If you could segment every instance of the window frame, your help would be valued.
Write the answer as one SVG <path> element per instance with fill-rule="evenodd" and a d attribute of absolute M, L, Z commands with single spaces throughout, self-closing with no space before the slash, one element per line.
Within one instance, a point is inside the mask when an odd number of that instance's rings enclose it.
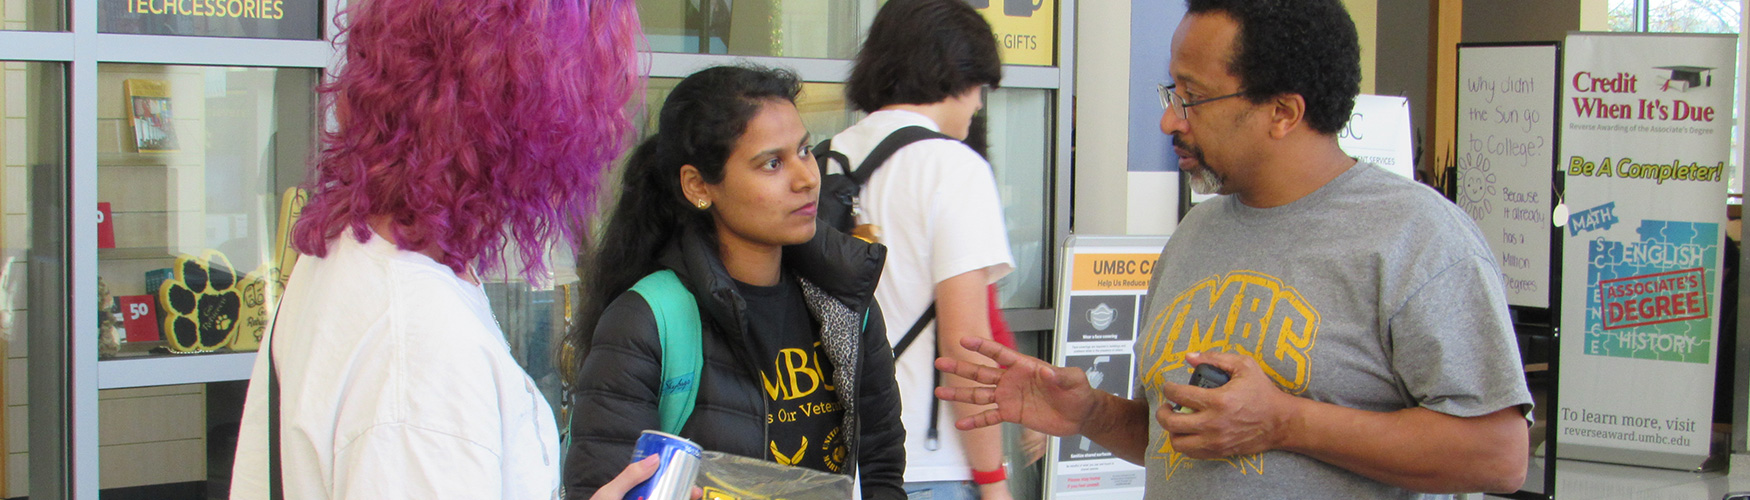
<path fill-rule="evenodd" d="M 32 316 L 25 335 L 31 345 L 55 346 L 56 356 L 31 363 L 31 433 L 47 437 L 34 440 L 28 464 L 32 499 L 95 499 L 99 497 L 99 389 L 246 379 L 255 353 L 114 361 L 98 361 L 96 303 L 72 298 L 97 296 L 98 268 L 97 225 L 71 223 L 98 219 L 98 67 L 100 63 L 298 68 L 315 68 L 332 75 L 340 56 L 332 42 L 343 0 L 323 0 L 321 40 L 283 40 L 99 33 L 99 0 L 68 0 L 64 5 L 64 31 L 0 31 L 0 61 L 59 63 L 64 69 L 66 155 L 70 166 L 64 181 L 64 206 L 47 208 L 65 214 L 59 253 L 65 272 L 51 278 L 66 292 L 59 297 L 60 310 Z M 1052 91 L 1044 219 L 1047 228 L 1041 265 L 1045 280 L 1041 307 L 1004 310 L 1014 331 L 1049 331 L 1055 322 L 1056 271 L 1063 239 L 1069 235 L 1071 153 L 1077 0 L 1059 0 L 1056 19 L 1057 66 L 1005 65 L 1003 87 Z M 703 67 L 745 61 L 795 69 L 805 82 L 843 83 L 849 76 L 852 60 L 665 53 L 643 53 L 648 76 L 679 78 Z M 857 37 L 861 41 L 879 5 L 878 0 L 857 0 L 861 24 Z"/>

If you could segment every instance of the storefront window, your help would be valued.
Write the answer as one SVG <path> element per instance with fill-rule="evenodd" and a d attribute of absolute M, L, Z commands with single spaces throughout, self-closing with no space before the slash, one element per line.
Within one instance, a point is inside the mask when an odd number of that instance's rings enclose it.
<path fill-rule="evenodd" d="M 107 216 L 98 233 L 99 278 L 117 302 L 111 309 L 118 317 L 117 334 L 99 344 L 102 359 L 254 351 L 296 254 L 285 245 L 285 230 L 298 205 L 292 189 L 303 180 L 312 137 L 314 70 L 113 64 L 99 66 L 98 210 Z"/>
<path fill-rule="evenodd" d="M 0 204 L 4 213 L 0 218 L 0 352 L 7 363 L 0 377 L 4 384 L 4 415 L 0 418 L 5 430 L 0 434 L 6 453 L 0 456 L 0 491 L 7 499 L 29 496 L 28 468 L 31 433 L 29 410 L 29 338 L 46 328 L 52 334 L 66 326 L 52 323 L 65 305 L 58 303 L 66 293 L 55 284 L 66 271 L 47 264 L 59 261 L 55 253 L 65 249 L 54 245 L 34 245 L 59 228 L 57 208 L 65 203 L 56 193 L 64 192 L 62 172 L 66 169 L 64 113 L 64 74 L 62 65 L 46 63 L 0 62 L 0 145 Z M 60 361 L 46 358 L 40 362 L 57 367 Z M 34 313 L 46 324 L 30 324 Z"/>
<path fill-rule="evenodd" d="M 59 31 L 65 29 L 65 20 L 66 4 L 60 0 L 0 0 L 0 31 Z"/>
<path fill-rule="evenodd" d="M 1609 0 L 1608 22 L 1611 31 L 1670 33 L 1738 33 L 1741 20 L 1742 0 Z"/>
<path fill-rule="evenodd" d="M 816 142 L 827 139 L 849 127 L 862 117 L 863 113 L 852 111 L 853 107 L 845 98 L 845 85 L 834 83 L 805 83 L 797 104 L 805 125 Z"/>
<path fill-rule="evenodd" d="M 99 390 L 100 487 L 105 497 L 144 498 L 223 498 L 227 497 L 246 381 Z"/>
<path fill-rule="evenodd" d="M 552 286 L 545 284 L 532 286 L 522 279 L 521 268 L 487 277 L 483 284 L 493 313 L 505 335 L 513 356 L 534 381 L 556 413 L 562 411 L 561 391 L 567 381 L 563 381 L 559 353 L 568 329 L 580 288 L 568 250 L 549 253 L 549 264 L 556 277 Z M 568 416 L 556 414 L 562 432 L 567 432 Z"/>
<path fill-rule="evenodd" d="M 1049 188 L 1053 154 L 1052 143 L 1053 91 L 1040 89 L 1000 89 L 989 94 L 985 110 L 989 158 L 994 168 L 1013 254 L 1017 263 L 1016 271 L 998 284 L 1002 308 L 1045 308 L 1045 289 L 1050 281 L 1046 266 L 1053 247 L 1048 240 L 1051 211 Z M 851 111 L 844 97 L 842 84 L 806 83 L 797 101 L 805 125 L 817 142 L 829 138 L 853 124 L 862 114 Z M 653 78 L 650 82 L 642 134 L 646 136 L 655 132 L 655 113 L 679 79 Z"/>
<path fill-rule="evenodd" d="M 1005 218 L 1012 254 L 1016 262 L 1016 270 L 999 283 L 1001 307 L 1011 309 L 1047 308 L 1045 290 L 1050 282 L 1050 273 L 1046 266 L 1054 247 L 1049 238 L 1052 208 L 1048 192 L 1053 163 L 1052 119 L 1053 91 L 1038 89 L 999 89 L 988 96 L 985 110 L 989 144 L 989 158 L 995 170 L 1000 196 L 1004 205 Z"/>
<path fill-rule="evenodd" d="M 1610 31 L 1661 33 L 1710 33 L 1733 34 L 1741 33 L 1743 0 L 1610 0 L 1608 15 Z M 1740 177 L 1742 160 L 1741 135 L 1740 131 L 1743 121 L 1742 106 L 1734 105 L 1731 155 L 1726 170 L 1727 191 L 1734 194 L 1743 194 L 1743 181 Z"/>
<path fill-rule="evenodd" d="M 315 70 L 124 64 L 100 64 L 99 69 L 97 198 L 104 221 L 98 228 L 98 286 L 108 292 L 99 339 L 100 387 L 99 400 L 100 487 L 107 492 L 154 498 L 201 498 L 226 491 L 250 357 L 230 354 L 257 350 L 295 255 L 285 244 L 285 231 L 299 206 L 293 189 L 303 181 L 313 141 Z M 110 375 L 125 370 L 154 375 L 175 373 L 175 379 L 235 381 L 170 385 Z M 131 368 L 142 362 L 159 363 L 146 368 Z"/>
<path fill-rule="evenodd" d="M 758 56 L 850 59 L 858 46 L 857 29 L 868 20 L 859 20 L 860 1 L 830 0 L 637 0 L 638 10 L 651 51 L 660 52 Z"/>
<path fill-rule="evenodd" d="M 851 125 L 860 115 L 852 111 L 844 96 L 844 85 L 835 83 L 804 83 L 797 105 L 805 126 L 816 142 L 829 138 Z M 639 122 L 641 126 L 640 137 L 647 137 L 656 131 L 658 111 L 674 87 L 681 81 L 677 78 L 651 78 L 648 84 L 643 116 Z"/>
<path fill-rule="evenodd" d="M 1647 31 L 1652 32 L 1687 33 L 1738 33 L 1741 20 L 1741 0 L 1643 0 L 1647 5 Z"/>

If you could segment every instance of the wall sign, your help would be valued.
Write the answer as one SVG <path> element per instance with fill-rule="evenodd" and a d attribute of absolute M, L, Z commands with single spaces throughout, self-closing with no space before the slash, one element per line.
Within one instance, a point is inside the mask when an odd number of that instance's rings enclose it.
<path fill-rule="evenodd" d="M 1571 214 L 1564 223 L 1560 406 L 1549 410 L 1560 419 L 1560 457 L 1689 470 L 1698 468 L 1709 455 L 1718 318 L 1726 192 L 1723 171 L 1730 155 L 1736 40 L 1732 35 L 1622 35 L 1577 33 L 1566 38 L 1562 87 L 1562 137 L 1556 166 L 1565 174 L 1565 206 Z"/>
<path fill-rule="evenodd" d="M 99 220 L 98 225 L 98 248 L 103 249 L 110 249 L 116 247 L 114 225 L 110 203 L 101 201 L 98 205 Z"/>
<path fill-rule="evenodd" d="M 999 43 L 999 51 L 1004 64 L 1050 66 L 1055 64 L 1057 46 L 1055 40 L 1057 25 L 1057 8 L 1055 0 L 969 0 L 968 3 L 981 12 L 991 25 Z"/>
<path fill-rule="evenodd" d="M 127 342 L 147 342 L 161 340 L 158 321 L 154 306 L 157 300 L 155 295 L 130 295 L 117 298 L 125 329 Z"/>
<path fill-rule="evenodd" d="M 1136 397 L 1136 377 L 1133 347 L 1140 324 L 1139 314 L 1154 267 L 1168 238 L 1163 236 L 1075 236 L 1071 237 L 1064 246 L 1057 311 L 1054 365 L 1083 369 L 1094 388 L 1127 398 Z M 1124 460 L 1084 436 L 1053 438 L 1047 454 L 1045 497 L 1058 499 L 1123 500 L 1144 498 L 1145 468 Z"/>
<path fill-rule="evenodd" d="M 105 33 L 202 36 L 248 38 L 316 40 L 321 38 L 320 24 L 322 20 L 320 0 L 100 0 L 99 31 Z"/>
<path fill-rule="evenodd" d="M 1558 120 L 1559 48 L 1553 43 L 1534 45 L 1460 46 L 1459 55 L 1457 180 L 1456 203 L 1478 224 L 1502 271 L 1510 305 L 1537 308 L 1551 307 L 1551 221 L 1557 124 Z"/>
<path fill-rule="evenodd" d="M 1358 94 L 1350 119 L 1338 135 L 1339 147 L 1347 154 L 1361 161 L 1369 162 L 1406 178 L 1414 179 L 1413 131 L 1411 124 L 1409 103 L 1405 97 Z"/>

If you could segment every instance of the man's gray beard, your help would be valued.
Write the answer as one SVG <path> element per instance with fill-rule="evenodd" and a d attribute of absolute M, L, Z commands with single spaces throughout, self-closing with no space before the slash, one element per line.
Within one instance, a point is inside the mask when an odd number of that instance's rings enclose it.
<path fill-rule="evenodd" d="M 1216 175 L 1206 166 L 1200 166 L 1200 167 L 1190 171 L 1189 185 L 1193 193 L 1201 195 L 1213 195 L 1219 193 L 1223 183 L 1221 179 Z"/>

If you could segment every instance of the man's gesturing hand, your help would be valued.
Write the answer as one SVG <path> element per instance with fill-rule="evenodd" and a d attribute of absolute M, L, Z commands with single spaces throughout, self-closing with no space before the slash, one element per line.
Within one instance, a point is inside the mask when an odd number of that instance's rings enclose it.
<path fill-rule="evenodd" d="M 971 380 L 985 386 L 968 388 L 937 387 L 935 395 L 942 400 L 981 405 L 994 404 L 998 407 L 956 421 L 956 427 L 963 430 L 985 427 L 1007 421 L 1056 436 L 1080 434 L 1083 425 L 1098 409 L 1106 394 L 1095 390 L 1088 383 L 1085 372 L 1080 369 L 1057 367 L 1007 348 L 996 342 L 977 338 L 966 338 L 960 343 L 966 348 L 984 355 L 1005 368 L 968 363 L 944 357 L 936 360 L 935 365 L 938 370 Z"/>

